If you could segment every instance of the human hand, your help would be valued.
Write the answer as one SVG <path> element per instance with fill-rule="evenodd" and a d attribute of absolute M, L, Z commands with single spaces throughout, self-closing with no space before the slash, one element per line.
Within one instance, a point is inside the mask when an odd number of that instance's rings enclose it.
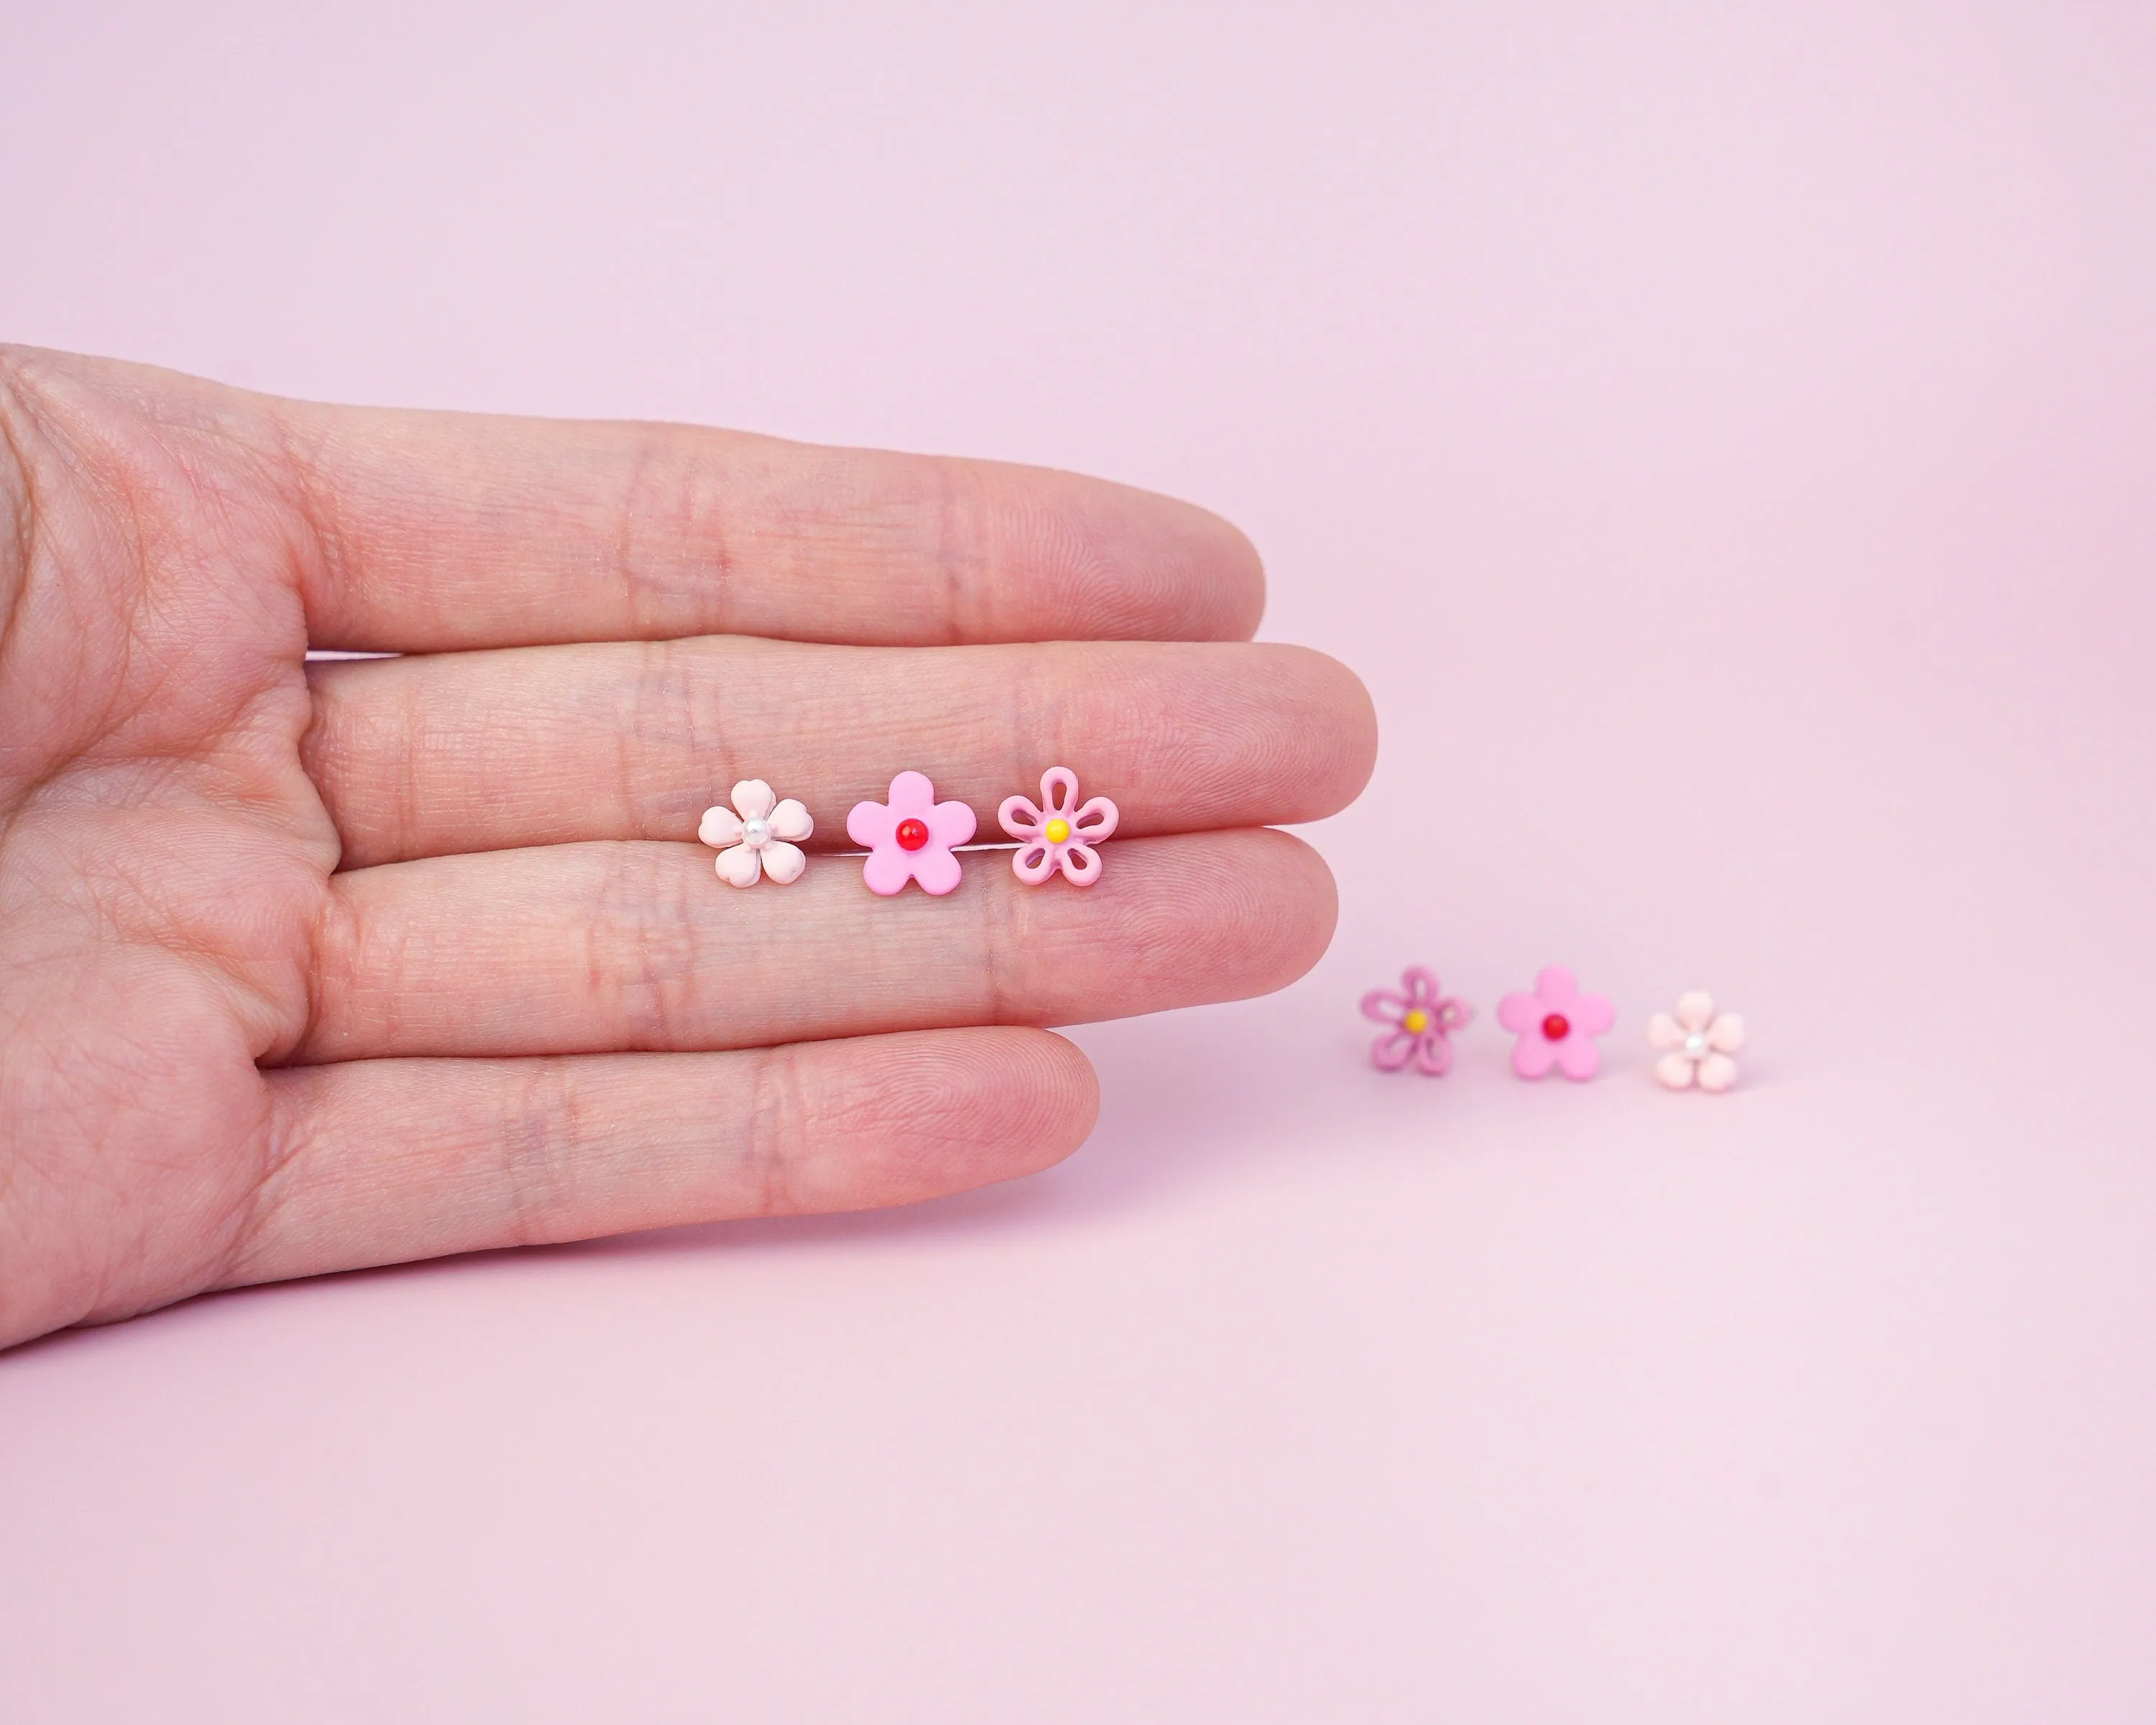
<path fill-rule="evenodd" d="M 1252 644 L 1263 579 L 1247 541 L 1201 510 L 1101 482 L 1020 467 L 811 447 L 706 429 L 343 409 L 280 401 L 146 368 L 0 347 L 0 1347 L 63 1325 L 117 1318 L 204 1290 L 446 1253 L 721 1218 L 897 1204 L 1040 1168 L 1083 1141 L 1097 1104 L 1087 1061 L 1045 1027 L 1277 988 L 1313 963 L 1331 934 L 1334 889 L 1315 852 L 1265 825 L 1332 813 L 1364 783 L 1375 750 L 1370 703 L 1349 672 L 1312 651 Z M 700 813 L 750 776 L 809 804 L 818 849 L 844 848 L 846 810 L 912 767 L 983 818 L 1059 762 L 1122 807 L 1098 885 L 1022 886 L 1001 852 L 975 855 L 950 898 L 870 894 L 855 861 L 821 861 L 788 886 L 728 887 L 696 838 Z M 413 656 L 307 664 L 309 646 Z"/>

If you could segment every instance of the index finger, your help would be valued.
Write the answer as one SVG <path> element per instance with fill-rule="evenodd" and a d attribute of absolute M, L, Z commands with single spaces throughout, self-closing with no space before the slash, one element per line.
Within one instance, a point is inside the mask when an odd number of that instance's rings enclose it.
<path fill-rule="evenodd" d="M 561 421 L 277 403 L 273 406 L 305 532 L 300 583 L 314 648 L 403 652 L 727 633 L 856 644 L 939 644 L 1068 639 L 1238 640 L 1254 633 L 1263 603 L 1263 572 L 1251 543 L 1228 522 L 1198 507 L 1136 489 L 1053 470 L 949 458 L 829 448 L 681 425 Z"/>

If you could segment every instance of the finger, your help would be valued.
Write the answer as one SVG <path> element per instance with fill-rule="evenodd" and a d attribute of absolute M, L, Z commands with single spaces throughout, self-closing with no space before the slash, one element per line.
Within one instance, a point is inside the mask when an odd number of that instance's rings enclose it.
<path fill-rule="evenodd" d="M 808 803 L 821 848 L 844 846 L 845 814 L 859 800 L 883 798 L 896 764 L 927 772 L 942 797 L 968 802 L 992 839 L 997 806 L 1013 792 L 1034 796 L 1047 766 L 1071 765 L 1086 792 L 1112 796 L 1126 835 L 1312 820 L 1337 811 L 1363 788 L 1375 757 L 1375 721 L 1367 692 L 1344 666 L 1305 648 L 1245 644 L 1068 643 L 934 649 L 807 646 L 731 637 L 655 644 L 611 644 L 316 665 L 305 760 L 343 841 L 346 867 L 453 853 L 603 839 L 685 839 L 737 780 L 756 777 Z"/>
<path fill-rule="evenodd" d="M 791 886 L 732 889 L 715 878 L 710 852 L 677 844 L 567 845 L 387 865 L 334 877 L 332 920 L 323 927 L 315 1011 L 294 1062 L 408 1055 L 504 1055 L 636 1050 L 696 1050 L 902 1029 L 993 1023 L 1046 1024 L 1120 1016 L 1264 993 L 1303 973 L 1329 941 L 1337 907 L 1331 875 L 1313 850 L 1285 834 L 1239 832 L 1108 843 L 1098 885 L 1026 887 L 1014 877 L 1009 850 L 966 853 L 964 881 L 948 898 L 870 893 L 856 858 L 822 860 Z"/>
<path fill-rule="evenodd" d="M 574 422 L 346 408 L 272 401 L 303 531 L 300 579 L 311 646 L 413 651 L 540 643 L 737 633 L 836 642 L 916 644 L 1079 638 L 1216 639 L 1248 637 L 1263 606 L 1262 569 L 1247 539 L 1218 516 L 1174 500 L 1075 475 L 999 464 L 822 447 L 680 425 Z"/>
<path fill-rule="evenodd" d="M 536 1060 L 384 1060 L 294 1069 L 271 1075 L 279 1159 L 222 1285 L 231 1286 L 475 1250 L 572 1240 L 685 1223 L 902 1204 L 1035 1171 L 1063 1158 L 1085 1140 L 1097 1111 L 1097 1086 L 1086 1058 L 1064 1039 L 1029 1029 L 974 1029 L 804 1045 L 732 1054 L 600 1055 Z"/>

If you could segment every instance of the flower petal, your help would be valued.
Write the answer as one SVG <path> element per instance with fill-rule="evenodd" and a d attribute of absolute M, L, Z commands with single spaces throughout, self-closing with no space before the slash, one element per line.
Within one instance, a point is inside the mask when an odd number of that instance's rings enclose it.
<path fill-rule="evenodd" d="M 909 770 L 898 773 L 890 783 L 886 803 L 898 819 L 911 816 L 925 817 L 934 805 L 934 792 L 932 781 L 924 773 Z"/>
<path fill-rule="evenodd" d="M 763 869 L 771 880 L 779 884 L 788 884 L 798 878 L 804 870 L 807 860 L 806 853 L 793 844 L 775 839 L 767 843 L 761 853 Z"/>
<path fill-rule="evenodd" d="M 1675 1018 L 1668 1014 L 1657 1012 L 1650 1017 L 1647 1028 L 1647 1039 L 1651 1047 L 1658 1049 L 1670 1049 L 1676 1047 L 1683 1042 L 1685 1034 Z"/>
<path fill-rule="evenodd" d="M 1535 994 L 1546 1007 L 1563 1011 L 1570 1006 L 1578 993 L 1578 985 L 1574 974 L 1565 966 L 1550 966 L 1538 973 L 1536 982 Z"/>
<path fill-rule="evenodd" d="M 937 844 L 946 848 L 968 844 L 975 835 L 978 819 L 970 807 L 963 802 L 948 801 L 934 804 L 921 815 Z"/>
<path fill-rule="evenodd" d="M 1070 819 L 1074 832 L 1090 842 L 1097 843 L 1111 836 L 1119 823 L 1119 809 L 1115 803 L 1105 797 L 1095 797 L 1086 801 Z"/>
<path fill-rule="evenodd" d="M 1400 1029 L 1380 1036 L 1373 1042 L 1371 1050 L 1373 1063 L 1383 1070 L 1397 1070 L 1405 1065 L 1414 1052 L 1418 1038 L 1413 1034 Z"/>
<path fill-rule="evenodd" d="M 1030 845 L 1022 844 L 1012 855 L 1013 872 L 1024 883 L 1038 886 L 1048 880 L 1055 869 L 1055 848 L 1043 842 L 1037 842 Z"/>
<path fill-rule="evenodd" d="M 1063 848 L 1060 865 L 1064 876 L 1075 886 L 1084 887 L 1091 886 L 1101 877 L 1101 862 L 1097 852 L 1087 845 L 1073 840 Z"/>
<path fill-rule="evenodd" d="M 865 800 L 854 805 L 846 821 L 847 835 L 853 843 L 870 850 L 891 845 L 900 816 L 887 804 Z"/>
<path fill-rule="evenodd" d="M 913 875 L 912 857 L 896 846 L 887 845 L 874 849 L 864 861 L 864 880 L 870 889 L 881 896 L 894 896 L 901 891 Z"/>
<path fill-rule="evenodd" d="M 775 794 L 768 783 L 760 779 L 750 779 L 736 783 L 729 798 L 743 820 L 763 819 L 770 814 L 776 800 Z"/>
<path fill-rule="evenodd" d="M 1044 773 L 1040 783 L 1044 811 L 1051 815 L 1060 815 L 1068 819 L 1077 798 L 1079 783 L 1076 774 L 1066 768 L 1051 767 Z"/>
<path fill-rule="evenodd" d="M 1539 1023 L 1545 1014 L 1544 1005 L 1538 995 L 1517 993 L 1505 995 L 1501 999 L 1496 1009 L 1496 1020 L 1503 1029 L 1522 1034 L 1532 1030 L 1538 1032 Z"/>
<path fill-rule="evenodd" d="M 1471 1007 L 1456 999 L 1446 998 L 1440 1003 L 1438 1009 L 1440 1023 L 1448 1032 L 1461 1028 L 1471 1021 L 1474 1014 Z"/>
<path fill-rule="evenodd" d="M 998 824 L 1008 836 L 1022 840 L 1040 837 L 1046 817 L 1030 800 L 1021 795 L 1013 795 L 1004 799 L 998 810 Z"/>
<path fill-rule="evenodd" d="M 1440 998 L 1439 980 L 1426 967 L 1413 966 L 1404 971 L 1401 978 L 1402 988 L 1412 1002 L 1426 1009 L 1435 1009 Z"/>
<path fill-rule="evenodd" d="M 1575 996 L 1569 1010 L 1574 1029 L 1588 1036 L 1606 1034 L 1613 1026 L 1616 1017 L 1614 1004 L 1607 997 L 1583 993 Z"/>
<path fill-rule="evenodd" d="M 701 817 L 698 834 L 700 840 L 705 845 L 721 849 L 740 843 L 743 834 L 743 823 L 732 810 L 721 804 L 707 809 Z"/>
<path fill-rule="evenodd" d="M 772 811 L 767 822 L 769 830 L 777 839 L 798 843 L 808 838 L 813 834 L 813 821 L 804 804 L 798 799 L 789 798 L 779 801 Z"/>
<path fill-rule="evenodd" d="M 1725 1013 L 1717 1016 L 1707 1030 L 1707 1039 L 1711 1048 L 1724 1052 L 1733 1052 L 1743 1048 L 1748 1039 L 1741 1015 L 1732 1013 Z"/>
<path fill-rule="evenodd" d="M 1512 1069 L 1518 1076 L 1527 1079 L 1539 1079 L 1549 1070 L 1556 1058 L 1556 1046 L 1537 1034 L 1522 1035 L 1516 1044 L 1512 1056 Z"/>
<path fill-rule="evenodd" d="M 1567 1077 L 1576 1081 L 1591 1080 L 1599 1070 L 1599 1046 L 1586 1035 L 1573 1035 L 1554 1045 L 1558 1066 Z"/>
<path fill-rule="evenodd" d="M 1391 990 L 1373 988 L 1363 997 L 1359 1009 L 1363 1015 L 1373 1020 L 1398 1024 L 1410 1004 L 1405 997 Z"/>
<path fill-rule="evenodd" d="M 1705 992 L 1693 991 L 1681 995 L 1676 1005 L 1675 1017 L 1688 1033 L 1705 1030 L 1715 1016 L 1712 996 Z"/>
<path fill-rule="evenodd" d="M 1709 1054 L 1699 1065 L 1698 1079 L 1702 1088 L 1712 1092 L 1727 1091 L 1736 1082 L 1738 1074 L 1738 1065 L 1725 1054 Z"/>
<path fill-rule="evenodd" d="M 947 894 L 960 884 L 963 870 L 957 858 L 946 847 L 932 844 L 914 855 L 911 872 L 924 891 L 935 896 Z"/>
<path fill-rule="evenodd" d="M 1415 1052 L 1415 1063 L 1419 1070 L 1427 1075 L 1435 1076 L 1444 1076 L 1449 1070 L 1453 1058 L 1450 1041 L 1441 1034 L 1426 1033 L 1418 1040 Z"/>
<path fill-rule="evenodd" d="M 755 885 L 762 870 L 757 848 L 744 845 L 737 845 L 721 852 L 716 860 L 715 866 L 719 877 L 736 887 L 745 888 Z"/>
<path fill-rule="evenodd" d="M 1672 1090 L 1684 1090 L 1692 1084 L 1695 1074 L 1695 1064 L 1680 1051 L 1663 1055 L 1656 1062 L 1654 1068 L 1655 1077 L 1665 1086 Z"/>

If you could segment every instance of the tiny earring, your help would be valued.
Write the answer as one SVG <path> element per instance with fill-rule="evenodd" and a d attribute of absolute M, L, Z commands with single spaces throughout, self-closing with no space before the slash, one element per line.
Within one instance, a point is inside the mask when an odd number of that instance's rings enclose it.
<path fill-rule="evenodd" d="M 1667 1089 L 1683 1090 L 1695 1085 L 1711 1094 L 1727 1091 L 1735 1084 L 1739 1070 L 1731 1055 L 1746 1045 L 1747 1036 L 1741 1016 L 1732 1013 L 1717 1013 L 1711 994 L 1692 991 L 1680 997 L 1674 1015 L 1657 1012 L 1650 1020 L 1647 1034 L 1650 1046 L 1666 1051 L 1655 1065 L 1655 1076 Z"/>
<path fill-rule="evenodd" d="M 701 842 L 721 850 L 714 863 L 718 876 L 739 889 L 752 886 L 764 875 L 782 886 L 793 881 L 804 871 L 807 857 L 798 844 L 811 836 L 814 824 L 803 803 L 794 798 L 777 799 L 770 785 L 758 778 L 736 783 L 729 797 L 733 808 L 716 804 L 703 814 L 697 834 Z"/>
<path fill-rule="evenodd" d="M 1040 781 L 1042 803 L 1038 807 L 1021 794 L 1006 798 L 998 809 L 998 822 L 1005 833 L 1020 842 L 1012 858 L 1013 870 L 1019 880 L 1031 886 L 1045 883 L 1058 869 L 1075 886 L 1090 886 L 1100 878 L 1102 862 L 1092 846 L 1112 835 L 1120 819 L 1116 803 L 1102 796 L 1078 803 L 1078 777 L 1066 767 L 1050 768 Z"/>
<path fill-rule="evenodd" d="M 1467 1024 L 1473 1010 L 1463 1002 L 1442 995 L 1437 976 L 1425 967 L 1414 966 L 1403 972 L 1399 990 L 1374 989 L 1365 994 L 1359 1005 L 1364 1017 L 1393 1027 L 1373 1041 L 1370 1058 L 1381 1070 L 1399 1070 L 1412 1063 L 1417 1070 L 1431 1076 L 1443 1076 L 1451 1065 L 1450 1033 Z"/>
<path fill-rule="evenodd" d="M 1517 1076 L 1529 1080 L 1542 1078 L 1554 1066 L 1568 1078 L 1580 1082 L 1593 1079 L 1599 1070 L 1600 1051 L 1592 1038 L 1607 1032 L 1614 1023 L 1614 1007 L 1607 998 L 1580 993 L 1573 973 L 1562 966 L 1552 966 L 1538 973 L 1534 993 L 1507 994 L 1500 1002 L 1496 1014 L 1498 1024 L 1517 1036 L 1511 1062 Z"/>
<path fill-rule="evenodd" d="M 864 880 L 871 891 L 886 896 L 899 894 L 911 878 L 934 896 L 947 894 L 959 885 L 963 869 L 952 849 L 973 839 L 977 823 L 971 808 L 961 801 L 937 802 L 932 781 L 920 772 L 905 771 L 891 781 L 886 803 L 865 800 L 854 806 L 846 822 L 850 839 L 870 851 L 864 863 Z"/>

